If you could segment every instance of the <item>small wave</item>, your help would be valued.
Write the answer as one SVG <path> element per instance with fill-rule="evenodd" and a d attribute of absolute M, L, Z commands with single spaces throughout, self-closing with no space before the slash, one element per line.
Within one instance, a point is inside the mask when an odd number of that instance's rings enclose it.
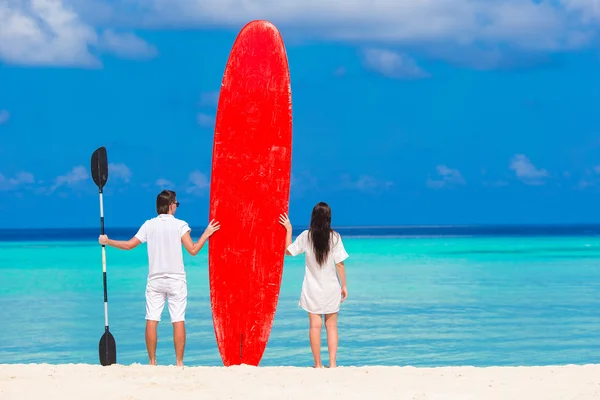
<path fill-rule="evenodd" d="M 361 235 L 345 234 L 343 238 L 366 239 L 402 239 L 428 239 L 451 238 L 472 238 L 475 236 L 469 235 L 392 235 L 394 234 L 387 235 L 383 234 L 373 235 Z"/>

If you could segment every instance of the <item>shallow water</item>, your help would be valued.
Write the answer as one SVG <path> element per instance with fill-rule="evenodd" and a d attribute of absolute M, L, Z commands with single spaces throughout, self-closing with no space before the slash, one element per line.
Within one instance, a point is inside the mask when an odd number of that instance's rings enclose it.
<path fill-rule="evenodd" d="M 340 343 L 338 353 L 338 365 L 412 365 L 416 366 L 585 364 L 600 362 L 600 238 L 593 236 L 492 236 L 382 237 L 363 235 L 359 238 L 345 236 L 345 245 L 350 256 L 346 265 L 350 298 L 343 304 L 339 319 Z M 98 342 L 104 330 L 102 274 L 99 246 L 91 239 L 66 241 L 0 242 L 0 363 L 98 363 Z M 119 364 L 147 363 L 144 340 L 145 290 L 147 264 L 145 245 L 130 252 L 107 248 L 110 330 L 116 338 Z M 287 257 L 278 308 L 272 332 L 261 365 L 310 366 L 312 362 L 308 339 L 308 317 L 297 305 L 304 273 L 302 257 Z M 222 365 L 214 339 L 209 298 L 206 248 L 196 257 L 184 256 L 188 278 L 187 342 L 185 360 L 187 365 Z M 172 365 L 175 361 L 168 312 L 166 306 L 159 329 L 158 362 Z M 323 358 L 327 359 L 325 335 L 323 331 Z"/>

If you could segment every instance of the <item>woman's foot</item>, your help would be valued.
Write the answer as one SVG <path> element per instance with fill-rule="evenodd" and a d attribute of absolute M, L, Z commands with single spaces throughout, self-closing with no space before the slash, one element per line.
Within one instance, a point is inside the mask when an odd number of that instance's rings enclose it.
<path fill-rule="evenodd" d="M 149 362 L 149 366 L 150 365 L 156 366 L 157 365 L 156 360 L 157 359 L 153 359 L 152 361 L 152 358 Z"/>

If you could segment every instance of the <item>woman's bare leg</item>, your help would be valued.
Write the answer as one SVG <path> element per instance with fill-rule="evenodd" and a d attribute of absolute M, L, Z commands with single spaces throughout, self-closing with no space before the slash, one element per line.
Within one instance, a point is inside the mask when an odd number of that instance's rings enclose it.
<path fill-rule="evenodd" d="M 309 324 L 310 322 L 309 334 L 310 344 L 314 359 L 314 364 L 315 368 L 322 368 L 321 356 L 320 355 L 321 341 L 322 319 L 321 315 L 309 313 Z"/>
<path fill-rule="evenodd" d="M 328 349 L 330 362 L 329 368 L 336 368 L 336 359 L 338 343 L 337 312 L 332 314 L 325 314 L 325 323 L 327 334 Z"/>

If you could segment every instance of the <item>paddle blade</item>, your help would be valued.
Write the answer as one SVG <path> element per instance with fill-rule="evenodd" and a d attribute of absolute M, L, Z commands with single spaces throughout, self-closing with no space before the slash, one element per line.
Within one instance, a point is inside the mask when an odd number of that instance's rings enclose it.
<path fill-rule="evenodd" d="M 99 357 L 101 365 L 104 366 L 116 364 L 116 345 L 115 340 L 112 334 L 107 330 L 103 335 L 100 340 L 99 347 Z"/>
<path fill-rule="evenodd" d="M 101 191 L 107 181 L 108 177 L 108 165 L 106 147 L 100 147 L 92 153 L 91 162 L 91 173 L 93 180 Z"/>

